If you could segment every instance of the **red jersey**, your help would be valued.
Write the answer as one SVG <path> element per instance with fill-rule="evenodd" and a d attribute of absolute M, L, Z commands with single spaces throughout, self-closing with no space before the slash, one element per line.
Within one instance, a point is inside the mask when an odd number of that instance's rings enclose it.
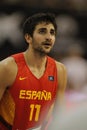
<path fill-rule="evenodd" d="M 10 101 L 9 109 L 10 113 L 10 118 L 8 114 L 6 121 L 12 125 L 12 130 L 33 130 L 33 128 L 40 127 L 45 120 L 48 112 L 55 99 L 58 85 L 57 76 L 57 70 L 55 60 L 47 56 L 47 64 L 46 69 L 42 77 L 38 79 L 39 78 L 36 78 L 30 70 L 25 61 L 23 53 L 19 53 L 14 55 L 13 56 L 18 67 L 18 70 L 17 75 L 15 81 L 6 94 L 10 97 L 5 99 L 7 100 L 3 102 L 8 102 Z M 4 115 L 2 114 L 1 114 L 2 116 Z M 6 109 L 5 111 L 7 111 Z"/>

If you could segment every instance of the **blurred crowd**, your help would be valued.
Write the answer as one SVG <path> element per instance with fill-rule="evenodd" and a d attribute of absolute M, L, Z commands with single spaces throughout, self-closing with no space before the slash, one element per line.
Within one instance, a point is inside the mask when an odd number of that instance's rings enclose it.
<path fill-rule="evenodd" d="M 39 0 L 1 0 L 0 3 L 1 4 L 7 4 L 14 5 L 12 4 L 18 5 L 32 7 L 48 8 L 63 8 L 68 9 L 83 10 L 87 10 L 87 0 L 52 0 L 54 1 L 46 0 L 41 0 L 43 1 Z"/>

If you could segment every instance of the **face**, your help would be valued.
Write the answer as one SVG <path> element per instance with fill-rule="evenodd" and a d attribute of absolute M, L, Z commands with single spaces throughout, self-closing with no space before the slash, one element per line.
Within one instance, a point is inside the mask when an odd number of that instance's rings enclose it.
<path fill-rule="evenodd" d="M 31 43 L 32 49 L 36 52 L 37 52 L 41 54 L 48 54 L 51 50 L 55 42 L 55 30 L 53 24 L 49 23 L 43 23 L 45 22 L 38 24 L 35 29 L 33 34 L 32 41 L 32 45 Z"/>

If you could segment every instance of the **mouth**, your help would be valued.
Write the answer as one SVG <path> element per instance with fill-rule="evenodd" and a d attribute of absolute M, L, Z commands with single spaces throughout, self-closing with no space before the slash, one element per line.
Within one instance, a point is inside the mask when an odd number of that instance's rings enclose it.
<path fill-rule="evenodd" d="M 43 44 L 44 46 L 48 46 L 49 47 L 53 45 L 49 42 L 44 42 Z"/>
<path fill-rule="evenodd" d="M 49 44 L 45 44 L 43 45 L 45 49 L 49 49 L 53 47 Z"/>

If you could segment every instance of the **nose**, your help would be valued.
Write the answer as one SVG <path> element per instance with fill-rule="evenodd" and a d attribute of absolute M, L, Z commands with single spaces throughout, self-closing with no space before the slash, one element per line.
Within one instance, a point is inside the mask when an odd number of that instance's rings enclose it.
<path fill-rule="evenodd" d="M 46 36 L 46 40 L 47 40 L 51 41 L 52 39 L 52 35 L 49 33 L 47 33 Z"/>

